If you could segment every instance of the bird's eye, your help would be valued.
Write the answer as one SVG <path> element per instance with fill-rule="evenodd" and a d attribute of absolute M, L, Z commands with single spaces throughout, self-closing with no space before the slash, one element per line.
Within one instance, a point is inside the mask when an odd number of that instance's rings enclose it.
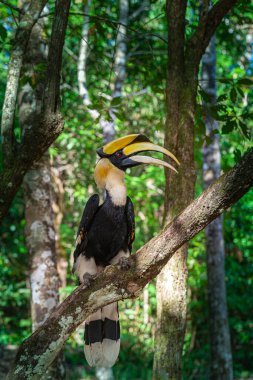
<path fill-rule="evenodd" d="M 121 158 L 123 154 L 122 151 L 117 151 L 115 154 L 115 155 L 117 158 Z"/>

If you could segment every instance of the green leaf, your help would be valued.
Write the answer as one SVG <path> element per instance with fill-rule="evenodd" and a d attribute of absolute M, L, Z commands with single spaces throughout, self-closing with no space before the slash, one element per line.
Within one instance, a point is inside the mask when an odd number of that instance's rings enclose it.
<path fill-rule="evenodd" d="M 3 42 L 7 37 L 7 32 L 3 25 L 0 24 L 0 37 Z"/>
<path fill-rule="evenodd" d="M 96 28 L 98 33 L 101 37 L 105 38 L 106 34 L 106 31 L 102 25 L 101 22 L 96 22 Z"/>
<path fill-rule="evenodd" d="M 115 112 L 117 119 L 118 119 L 122 121 L 125 121 L 125 115 L 123 113 L 119 112 L 117 112 L 116 114 Z"/>
<path fill-rule="evenodd" d="M 218 79 L 219 82 L 225 84 L 231 83 L 232 79 Z"/>
<path fill-rule="evenodd" d="M 213 99 L 212 95 L 211 95 L 205 91 L 201 89 L 200 88 L 199 93 L 204 101 L 204 102 L 209 103 L 211 103 Z"/>
<path fill-rule="evenodd" d="M 217 129 L 213 129 L 211 132 L 212 135 L 219 134 L 219 130 Z"/>
<path fill-rule="evenodd" d="M 47 65 L 44 63 L 40 63 L 36 65 L 35 64 L 34 70 L 38 72 L 45 72 L 47 68 Z"/>
<path fill-rule="evenodd" d="M 250 139 L 250 132 L 246 124 L 241 120 L 239 120 L 239 125 L 244 135 L 247 139 Z"/>
<path fill-rule="evenodd" d="M 205 141 L 207 146 L 211 144 L 213 141 L 213 139 L 209 136 L 205 136 Z"/>
<path fill-rule="evenodd" d="M 161 88 L 161 87 L 156 86 L 155 85 L 154 90 L 156 93 L 164 94 L 165 92 L 165 88 Z"/>
<path fill-rule="evenodd" d="M 217 112 L 221 109 L 217 106 L 212 106 L 209 108 L 209 112 L 211 116 L 214 120 L 222 121 L 226 121 L 229 120 L 229 116 L 226 114 L 219 114 L 219 112 Z"/>
<path fill-rule="evenodd" d="M 226 100 L 227 100 L 227 95 L 225 94 L 220 95 L 217 99 L 217 103 L 222 102 Z"/>
<path fill-rule="evenodd" d="M 118 106 L 121 102 L 121 98 L 122 100 L 121 96 L 117 96 L 119 97 L 114 97 L 111 102 L 111 106 Z"/>
<path fill-rule="evenodd" d="M 237 93 L 235 88 L 233 86 L 230 92 L 230 98 L 233 103 L 235 103 L 237 99 Z"/>
<path fill-rule="evenodd" d="M 238 162 L 241 158 L 242 157 L 241 152 L 239 149 L 235 149 L 234 153 L 235 161 Z"/>
<path fill-rule="evenodd" d="M 247 85 L 245 86 L 252 85 L 253 85 L 253 80 L 249 78 L 244 78 L 240 79 L 236 82 L 241 85 Z"/>
<path fill-rule="evenodd" d="M 242 98 L 244 98 L 244 94 L 243 90 L 239 87 L 236 88 L 236 89 L 239 94 Z"/>
<path fill-rule="evenodd" d="M 206 133 L 206 129 L 204 121 L 201 119 L 197 119 L 196 122 L 196 131 L 198 135 L 205 135 Z"/>
<path fill-rule="evenodd" d="M 231 121 L 228 121 L 223 125 L 222 130 L 222 134 L 226 134 L 230 133 L 235 129 L 237 125 L 235 120 Z"/>
<path fill-rule="evenodd" d="M 239 116 L 243 119 L 253 119 L 253 112 L 245 112 Z"/>

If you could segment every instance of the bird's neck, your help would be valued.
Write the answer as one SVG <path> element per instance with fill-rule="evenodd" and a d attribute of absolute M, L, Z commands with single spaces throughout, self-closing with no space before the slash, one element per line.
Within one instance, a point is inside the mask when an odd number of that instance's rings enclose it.
<path fill-rule="evenodd" d="M 126 188 L 124 181 L 124 172 L 116 168 L 115 169 L 117 170 L 110 170 L 108 174 L 106 179 L 105 188 L 109 195 L 113 204 L 116 206 L 125 206 L 127 197 L 127 193 Z"/>

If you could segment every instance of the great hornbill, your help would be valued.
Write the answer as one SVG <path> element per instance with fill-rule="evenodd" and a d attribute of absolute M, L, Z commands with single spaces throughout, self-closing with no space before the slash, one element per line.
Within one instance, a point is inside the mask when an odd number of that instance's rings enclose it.
<path fill-rule="evenodd" d="M 176 171 L 169 163 L 152 157 L 135 155 L 144 151 L 155 151 L 160 152 L 171 158 L 179 164 L 175 156 L 165 148 L 152 144 L 148 138 L 141 134 L 132 134 L 112 141 L 96 151 L 100 158 L 96 165 L 94 175 L 97 186 L 105 192 L 105 201 L 99 206 L 99 197 L 96 193 L 89 199 L 85 207 L 78 230 L 74 255 L 73 273 L 77 275 L 80 282 L 89 286 L 93 276 L 100 272 L 108 265 L 119 265 L 123 270 L 129 267 L 129 257 L 135 234 L 134 207 L 131 200 L 127 195 L 124 179 L 126 169 L 142 164 L 162 165 Z M 101 367 L 111 367 L 117 359 L 120 346 L 120 331 L 117 302 L 104 307 L 93 314 L 85 321 L 85 345 L 84 350 L 87 361 L 90 366 Z"/>

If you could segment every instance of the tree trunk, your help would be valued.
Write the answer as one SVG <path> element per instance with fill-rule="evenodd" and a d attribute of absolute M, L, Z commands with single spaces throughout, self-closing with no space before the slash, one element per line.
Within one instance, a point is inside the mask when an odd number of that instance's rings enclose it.
<path fill-rule="evenodd" d="M 26 174 L 24 182 L 25 192 L 25 207 L 26 229 L 26 240 L 31 262 L 30 278 L 31 288 L 31 308 L 33 332 L 45 321 L 56 306 L 58 305 L 59 299 L 58 289 L 59 285 L 59 279 L 56 268 L 55 231 L 54 229 L 53 218 L 51 184 L 51 174 L 49 160 L 48 156 L 46 155 Z"/>
<path fill-rule="evenodd" d="M 172 74 L 168 70 L 167 95 L 167 116 L 165 134 L 165 146 L 176 155 L 181 164 L 179 173 L 177 174 L 166 172 L 165 212 L 164 218 L 167 224 L 188 205 L 194 198 L 195 173 L 194 164 L 194 123 L 192 116 L 195 112 L 196 83 L 191 87 L 189 81 L 183 75 L 179 76 Z M 172 380 L 181 378 L 182 352 L 186 321 L 187 297 L 187 250 L 188 246 L 185 245 L 176 253 L 158 277 L 157 282 L 157 327 L 155 341 L 154 379 L 168 379 Z"/>
<path fill-rule="evenodd" d="M 232 356 L 230 340 L 230 335 L 227 312 L 224 259 L 225 261 L 224 242 L 222 228 L 222 216 L 210 223 L 205 231 L 206 235 L 206 243 L 207 265 L 209 318 L 211 354 L 211 374 L 210 378 L 213 380 L 233 380 Z M 212 142 L 204 147 L 203 152 L 204 164 L 203 162 L 204 186 L 206 188 L 220 176 L 220 161 L 221 159 L 218 134 L 213 135 L 212 131 L 218 128 L 218 122 L 214 120 L 208 112 L 208 108 L 206 108 L 205 113 L 206 134 L 211 137 Z M 213 37 L 210 42 L 209 46 L 202 60 L 202 87 L 209 95 L 212 103 L 216 103 L 216 58 L 215 37 Z"/>
<path fill-rule="evenodd" d="M 26 238 L 27 246 L 29 250 L 30 260 L 31 311 L 33 332 L 42 325 L 59 303 L 59 278 L 56 266 L 56 252 L 55 241 L 54 218 L 52 207 L 51 178 L 50 163 L 48 155 L 44 155 L 44 157 L 29 170 L 24 179 L 25 197 Z M 62 354 L 59 354 L 55 361 L 47 371 L 40 378 L 44 380 L 55 380 L 65 378 L 65 367 L 64 369 Z"/>
<path fill-rule="evenodd" d="M 27 173 L 24 179 L 25 199 L 26 237 L 27 246 L 30 257 L 31 314 L 33 332 L 42 325 L 59 303 L 59 279 L 56 267 L 56 251 L 54 221 L 54 216 L 52 206 L 53 202 L 51 185 L 52 181 L 49 155 L 45 154 Z M 47 56 L 47 43 L 43 38 L 44 19 L 42 18 L 34 25 L 31 35 L 26 55 L 24 68 L 27 75 L 34 78 L 35 84 L 34 89 L 27 83 L 21 90 L 19 96 L 19 110 L 20 122 L 23 133 L 32 126 L 36 125 L 36 115 L 41 112 L 43 80 L 43 75 L 36 75 L 34 68 L 38 63 L 42 64 L 46 62 Z M 44 379 L 63 379 L 65 372 L 61 355 L 60 354 L 54 363 L 42 377 Z M 22 1 L 24 9 L 27 3 Z"/>
<path fill-rule="evenodd" d="M 167 115 L 165 129 L 165 146 L 175 154 L 181 163 L 180 169 L 178 174 L 165 170 L 166 184 L 164 221 L 169 222 L 184 208 L 193 200 L 196 175 L 194 165 L 194 122 L 199 65 L 202 56 L 214 32 L 224 16 L 231 8 L 236 1 L 220 0 L 209 11 L 208 2 L 205 2 L 199 18 L 199 23 L 194 33 L 186 43 L 185 32 L 186 21 L 185 17 L 187 0 L 167 0 L 166 8 L 168 27 L 168 57 L 166 103 Z M 155 349 L 153 375 L 153 380 L 160 380 L 164 379 L 177 380 L 181 379 L 182 359 L 182 353 L 186 322 L 187 296 L 187 244 L 176 253 L 158 277 L 157 282 L 157 324 L 155 340 Z"/>
<path fill-rule="evenodd" d="M 166 101 L 167 115 L 165 129 L 165 146 L 174 153 L 181 163 L 179 173 L 175 174 L 167 169 L 165 173 L 166 178 L 165 207 L 164 219 L 167 224 L 188 205 L 194 198 L 195 175 L 194 160 L 194 119 L 197 84 L 195 71 L 185 67 L 184 58 L 184 26 L 186 1 L 174 3 L 168 0 L 167 7 L 167 13 L 169 30 L 168 51 L 168 63 Z M 182 352 L 186 321 L 187 297 L 187 267 L 186 263 L 187 255 L 187 244 L 175 254 L 157 278 L 157 326 L 155 339 L 154 380 L 167 379 L 174 380 L 181 378 Z"/>

